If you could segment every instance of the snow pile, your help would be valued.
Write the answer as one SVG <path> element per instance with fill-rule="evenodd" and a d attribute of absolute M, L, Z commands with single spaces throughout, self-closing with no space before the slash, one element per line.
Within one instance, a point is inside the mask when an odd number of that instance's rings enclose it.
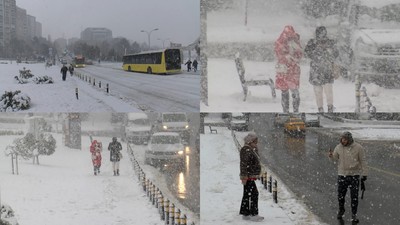
<path fill-rule="evenodd" d="M 0 202 L 1 205 L 0 210 L 0 225 L 18 225 L 18 223 L 14 215 L 14 211 L 13 210 L 9 205 L 3 204 Z"/>
<path fill-rule="evenodd" d="M 34 83 L 39 84 L 50 84 L 54 83 L 52 78 L 48 76 L 43 76 L 41 77 L 35 77 L 33 80 Z"/>
<path fill-rule="evenodd" d="M 29 109 L 31 100 L 29 96 L 25 94 L 24 94 L 20 92 L 22 91 L 18 90 L 13 92 L 11 91 L 6 91 L 0 98 L 0 112 L 12 112 Z"/>

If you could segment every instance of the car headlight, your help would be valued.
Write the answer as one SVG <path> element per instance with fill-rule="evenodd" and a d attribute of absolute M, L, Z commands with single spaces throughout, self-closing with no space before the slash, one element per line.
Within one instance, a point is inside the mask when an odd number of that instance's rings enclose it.
<path fill-rule="evenodd" d="M 167 130 L 165 129 L 167 129 L 169 128 L 165 125 L 164 124 L 163 129 Z"/>
<path fill-rule="evenodd" d="M 184 153 L 184 151 L 178 151 L 179 156 L 180 155 L 183 155 Z"/>
<path fill-rule="evenodd" d="M 189 125 L 187 125 L 186 124 L 185 129 L 188 129 L 189 127 Z"/>

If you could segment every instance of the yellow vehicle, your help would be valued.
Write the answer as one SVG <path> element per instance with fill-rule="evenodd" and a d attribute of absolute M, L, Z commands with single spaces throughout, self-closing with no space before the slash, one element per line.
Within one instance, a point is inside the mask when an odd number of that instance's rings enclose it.
<path fill-rule="evenodd" d="M 166 74 L 181 73 L 181 63 L 182 65 L 181 56 L 181 51 L 178 49 L 164 49 L 158 51 L 144 52 L 135 54 L 125 55 L 123 58 L 123 66 L 122 66 L 125 71 L 129 71 L 140 72 L 151 74 Z"/>
<path fill-rule="evenodd" d="M 85 66 L 85 57 L 84 57 L 81 55 L 77 55 L 74 59 L 74 67 L 77 68 L 84 68 Z"/>
<path fill-rule="evenodd" d="M 295 117 L 291 117 L 285 122 L 284 127 L 284 131 L 290 134 L 295 134 L 304 135 L 305 133 L 305 123 L 301 118 Z"/>

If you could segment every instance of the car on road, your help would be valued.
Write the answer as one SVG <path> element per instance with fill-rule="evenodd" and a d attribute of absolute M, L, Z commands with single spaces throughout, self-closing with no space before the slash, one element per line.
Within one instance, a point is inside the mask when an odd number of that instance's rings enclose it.
<path fill-rule="evenodd" d="M 290 116 L 288 113 L 276 113 L 273 119 L 273 123 L 274 127 L 284 127 L 284 124 L 289 120 Z"/>
<path fill-rule="evenodd" d="M 249 116 L 245 113 L 243 113 L 233 112 L 230 117 L 229 120 L 229 128 L 233 130 L 240 131 L 248 131 L 249 129 Z"/>
<path fill-rule="evenodd" d="M 183 166 L 185 165 L 185 147 L 182 143 L 181 137 L 179 133 L 173 132 L 157 132 L 152 135 L 149 142 L 148 147 L 145 152 L 145 163 L 151 165 L 156 166 L 160 166 L 166 164 L 171 164 Z"/>
<path fill-rule="evenodd" d="M 176 132 L 180 134 L 184 142 L 189 142 L 189 120 L 186 113 L 176 112 L 164 112 L 166 113 L 161 113 L 161 115 L 159 121 L 159 129 L 157 129 L 161 132 Z"/>
<path fill-rule="evenodd" d="M 125 135 L 126 141 L 131 143 L 138 144 L 143 144 L 147 145 L 150 137 L 152 127 L 149 120 L 147 115 L 144 113 L 128 113 L 125 128 Z"/>
<path fill-rule="evenodd" d="M 291 117 L 285 122 L 284 127 L 284 131 L 287 133 L 294 135 L 305 135 L 305 123 L 301 118 L 297 117 Z"/>
<path fill-rule="evenodd" d="M 304 117 L 305 119 L 305 123 L 306 127 L 320 127 L 320 115 L 316 114 L 314 114 L 306 113 Z"/>

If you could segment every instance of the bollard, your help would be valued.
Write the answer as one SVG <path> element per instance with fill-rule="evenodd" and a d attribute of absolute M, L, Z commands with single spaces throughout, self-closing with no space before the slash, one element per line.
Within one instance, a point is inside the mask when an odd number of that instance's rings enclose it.
<path fill-rule="evenodd" d="M 277 194 L 277 180 L 274 181 L 273 194 L 273 199 L 275 203 L 278 203 Z"/>
<path fill-rule="evenodd" d="M 143 172 L 142 179 L 142 186 L 144 191 L 146 191 L 145 179 L 145 175 Z"/>
<path fill-rule="evenodd" d="M 109 93 L 109 84 L 107 82 L 106 87 L 106 92 Z"/>
<path fill-rule="evenodd" d="M 99 81 L 99 88 L 101 88 L 101 81 Z"/>
<path fill-rule="evenodd" d="M 152 190 L 152 182 L 149 182 L 148 187 L 148 192 L 147 192 L 149 199 L 150 203 L 152 200 L 152 194 L 151 196 Z"/>
<path fill-rule="evenodd" d="M 85 82 L 87 82 L 87 76 L 85 76 Z"/>
<path fill-rule="evenodd" d="M 160 195 L 160 191 L 157 187 L 156 195 L 155 206 L 157 208 L 159 208 L 159 201 Z"/>
<path fill-rule="evenodd" d="M 174 225 L 175 223 L 175 206 L 173 203 L 171 206 L 170 213 L 171 217 L 170 215 L 171 220 L 171 224 Z"/>
<path fill-rule="evenodd" d="M 268 178 L 267 173 L 266 171 L 263 176 L 264 176 L 264 187 L 267 191 L 268 188 L 267 183 L 267 176 Z"/>
<path fill-rule="evenodd" d="M 77 87 L 75 91 L 76 93 L 76 99 L 78 100 L 79 99 L 78 94 L 78 89 Z"/>
<path fill-rule="evenodd" d="M 180 215 L 181 213 L 180 209 L 177 209 L 175 217 L 175 225 L 181 225 L 180 219 Z"/>
<path fill-rule="evenodd" d="M 91 77 L 89 77 L 89 83 L 91 83 Z"/>
<path fill-rule="evenodd" d="M 272 191 L 272 176 L 270 176 L 269 179 L 268 183 L 268 187 L 270 194 Z"/>
<path fill-rule="evenodd" d="M 165 224 L 169 224 L 169 201 L 168 198 L 165 202 L 165 222 L 166 220 Z"/>
<path fill-rule="evenodd" d="M 146 182 L 146 196 L 149 197 L 150 183 L 150 182 L 148 179 Z"/>
<path fill-rule="evenodd" d="M 184 216 L 182 217 L 180 222 L 182 223 L 179 225 L 187 225 L 187 219 L 186 215 L 182 215 Z"/>
<path fill-rule="evenodd" d="M 96 85 L 95 80 L 95 78 L 93 78 L 93 86 L 95 86 Z"/>
<path fill-rule="evenodd" d="M 153 194 L 152 201 L 152 205 L 155 205 L 156 200 L 155 202 L 156 196 L 156 188 L 154 184 L 153 185 L 153 189 L 152 196 Z"/>
<path fill-rule="evenodd" d="M 161 220 L 165 220 L 164 203 L 164 198 L 161 192 L 160 193 L 160 205 L 161 211 L 160 209 L 161 216 Z"/>

